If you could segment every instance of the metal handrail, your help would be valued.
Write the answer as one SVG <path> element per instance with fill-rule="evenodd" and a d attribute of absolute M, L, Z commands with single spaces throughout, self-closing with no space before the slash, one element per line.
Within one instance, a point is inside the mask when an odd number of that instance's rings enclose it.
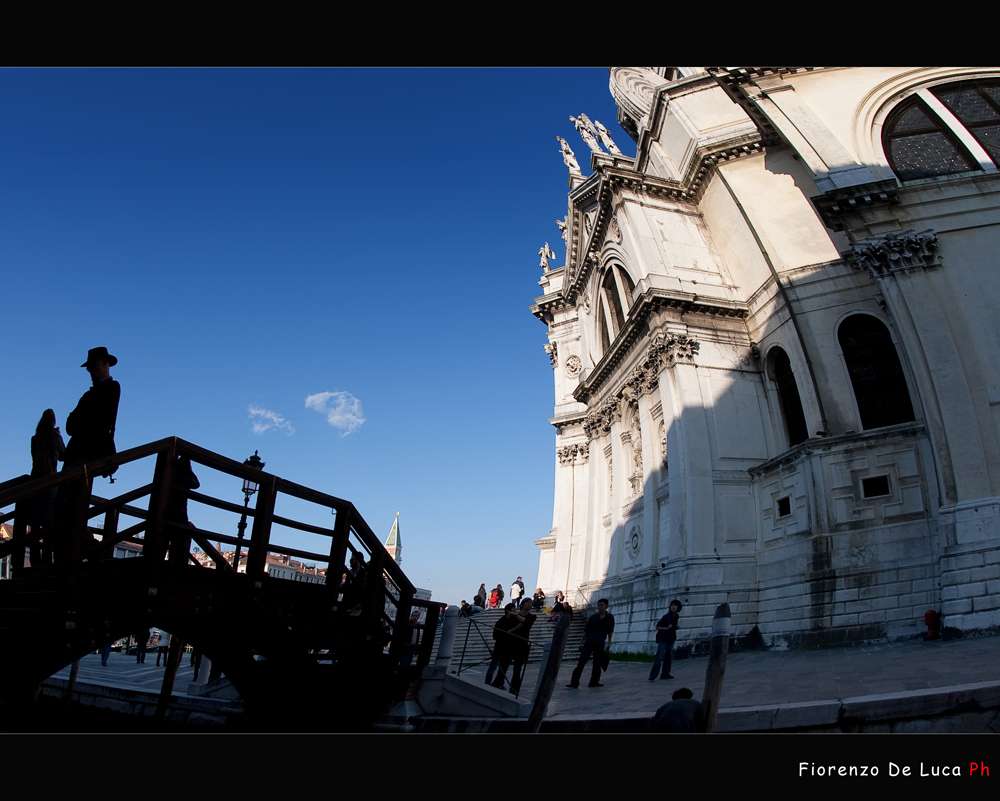
<path fill-rule="evenodd" d="M 481 660 L 468 666 L 473 667 L 478 667 L 482 665 L 491 663 L 495 656 L 494 651 L 480 629 L 479 622 L 469 617 L 469 625 L 466 632 L 466 636 L 458 668 L 457 675 L 460 675 L 463 668 L 466 664 L 465 658 L 471 629 L 475 625 L 476 630 L 487 650 L 490 656 L 488 660 Z M 530 648 L 544 648 L 544 643 L 532 640 L 518 635 L 505 632 L 506 636 L 512 639 L 519 640 L 527 644 L 530 653 Z M 507 679 L 505 671 L 500 671 L 504 684 L 513 686 L 509 679 Z M 525 659 L 522 665 L 522 681 L 529 660 Z M 515 698 L 519 698 L 519 689 L 515 694 Z"/>

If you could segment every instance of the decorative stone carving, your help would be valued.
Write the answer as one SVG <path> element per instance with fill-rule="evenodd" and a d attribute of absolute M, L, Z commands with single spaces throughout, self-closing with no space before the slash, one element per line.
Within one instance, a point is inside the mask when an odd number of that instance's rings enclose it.
<path fill-rule="evenodd" d="M 569 118 L 574 124 L 585 144 L 594 152 L 603 153 L 597 139 L 598 131 L 585 114 L 581 114 L 577 117 L 570 116 Z"/>
<path fill-rule="evenodd" d="M 639 525 L 634 525 L 630 531 L 626 544 L 626 549 L 628 554 L 633 561 L 637 560 L 641 552 L 642 540 L 642 533 Z"/>
<path fill-rule="evenodd" d="M 680 362 L 693 363 L 695 354 L 700 350 L 700 343 L 684 335 L 668 335 L 660 333 L 654 337 L 653 341 L 647 350 L 647 361 L 649 365 L 657 374 L 665 367 Z"/>
<path fill-rule="evenodd" d="M 564 243 L 568 242 L 567 241 L 568 231 L 569 226 L 568 219 L 568 214 L 561 220 L 556 220 L 556 224 L 559 229 L 561 233 L 561 237 Z"/>
<path fill-rule="evenodd" d="M 933 250 L 937 248 L 938 239 L 936 233 L 932 228 L 918 233 L 912 230 L 873 237 L 859 243 L 852 243 L 850 252 L 845 254 L 846 259 L 858 269 L 867 269 L 874 279 L 886 275 L 895 271 L 930 266 L 937 262 Z"/>
<path fill-rule="evenodd" d="M 545 242 L 543 246 L 539 251 L 540 261 L 540 265 L 545 273 L 550 270 L 549 259 L 555 259 L 555 254 L 551 249 L 548 242 Z"/>
<path fill-rule="evenodd" d="M 622 234 L 617 217 L 617 214 L 612 214 L 610 221 L 610 229 L 613 240 L 620 245 L 622 241 Z"/>
<path fill-rule="evenodd" d="M 609 152 L 613 154 L 622 155 L 622 151 L 617 146 L 612 139 L 607 129 L 598 120 L 593 121 L 597 131 L 597 137 L 602 144 L 607 148 Z"/>
<path fill-rule="evenodd" d="M 643 471 L 642 446 L 641 429 L 638 416 L 633 419 L 632 438 L 634 472 L 641 476 Z"/>
<path fill-rule="evenodd" d="M 579 463 L 586 463 L 589 456 L 589 443 L 577 443 L 579 444 L 568 445 L 557 449 L 557 455 L 561 465 L 573 464 L 579 456 Z"/>
<path fill-rule="evenodd" d="M 573 152 L 566 140 L 561 137 L 557 136 L 557 140 L 559 141 L 564 162 L 569 169 L 571 179 L 576 178 L 582 179 L 582 172 Z"/>
<path fill-rule="evenodd" d="M 651 108 L 657 86 L 666 82 L 650 68 L 613 68 L 610 77 L 610 88 L 618 106 L 636 124 L 640 123 Z"/>
<path fill-rule="evenodd" d="M 583 305 L 585 313 L 589 315 L 591 312 L 591 299 L 589 289 L 584 292 L 583 299 Z"/>
<path fill-rule="evenodd" d="M 571 355 L 566 361 L 565 371 L 567 376 L 571 378 L 575 378 L 579 376 L 582 371 L 582 361 L 577 355 Z"/>
<path fill-rule="evenodd" d="M 621 420 L 621 405 L 617 398 L 611 398 L 598 409 L 588 415 L 582 427 L 589 440 L 597 436 L 602 436 L 609 433 L 613 424 Z"/>
<path fill-rule="evenodd" d="M 550 360 L 550 364 L 554 370 L 557 365 L 557 349 L 558 351 L 557 343 L 553 342 L 553 343 L 542 345 Z"/>

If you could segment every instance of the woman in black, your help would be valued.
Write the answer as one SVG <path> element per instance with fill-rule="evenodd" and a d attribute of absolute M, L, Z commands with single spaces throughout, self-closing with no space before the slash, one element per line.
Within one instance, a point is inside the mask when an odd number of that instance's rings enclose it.
<path fill-rule="evenodd" d="M 31 478 L 43 478 L 58 472 L 58 461 L 64 461 L 65 449 L 60 430 L 56 425 L 56 417 L 53 409 L 46 409 L 36 428 L 36 432 L 30 442 L 32 461 Z M 34 498 L 29 511 L 28 522 L 32 529 L 32 535 L 44 534 L 46 528 L 50 528 L 53 524 L 57 487 L 52 487 Z M 32 568 L 52 563 L 52 542 L 45 543 L 35 538 L 30 547 L 30 557 Z"/>

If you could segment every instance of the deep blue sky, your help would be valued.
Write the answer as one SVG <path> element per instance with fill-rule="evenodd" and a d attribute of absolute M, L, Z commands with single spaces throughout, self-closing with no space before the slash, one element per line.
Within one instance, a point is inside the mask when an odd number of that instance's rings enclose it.
<path fill-rule="evenodd" d="M 635 148 L 616 122 L 606 70 L 0 70 L 0 261 L 3 277 L 4 340 L 0 438 L 4 480 L 30 470 L 29 440 L 44 408 L 54 408 L 60 427 L 90 382 L 81 364 L 89 347 L 105 344 L 121 361 L 111 374 L 123 385 L 116 440 L 119 451 L 173 434 L 240 461 L 259 449 L 267 471 L 351 501 L 383 539 L 399 509 L 405 573 L 441 600 L 457 604 L 482 583 L 508 586 L 518 573 L 533 590 L 539 555 L 533 542 L 551 527 L 554 464 L 553 393 L 544 326 L 527 311 L 540 289 L 537 250 L 548 240 L 562 265 L 566 253 L 554 221 L 566 213 L 567 174 L 555 137 L 568 139 L 587 175 L 590 155 L 567 117 L 583 112 L 605 124 L 626 154 Z M 198 527 L 235 534 L 235 519 L 192 503 L 189 516 Z M 116 492 L 149 481 L 150 466 L 123 469 L 114 487 L 99 479 L 94 493 Z M 240 502 L 239 486 L 195 467 L 206 491 Z"/>

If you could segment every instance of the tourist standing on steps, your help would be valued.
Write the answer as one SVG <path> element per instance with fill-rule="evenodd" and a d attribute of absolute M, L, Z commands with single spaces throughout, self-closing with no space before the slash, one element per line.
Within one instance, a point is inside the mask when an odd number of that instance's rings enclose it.
<path fill-rule="evenodd" d="M 82 366 L 86 368 L 91 377 L 93 385 L 80 399 L 76 407 L 66 419 L 66 429 L 71 438 L 65 450 L 65 470 L 114 454 L 115 448 L 114 437 L 121 390 L 120 384 L 111 378 L 109 369 L 117 364 L 117 358 L 108 353 L 106 346 L 89 349 L 87 360 Z"/>
<path fill-rule="evenodd" d="M 66 418 L 66 431 L 71 437 L 65 449 L 65 460 L 63 472 L 116 453 L 114 437 L 121 390 L 120 386 L 110 375 L 110 367 L 117 365 L 117 358 L 108 353 L 106 346 L 89 349 L 87 359 L 81 366 L 86 368 L 92 379 L 92 386 L 80 399 L 76 407 Z M 74 488 L 64 484 L 58 492 L 56 502 L 55 525 L 58 547 L 68 555 L 70 548 L 71 525 L 73 517 L 73 502 L 76 492 Z M 103 476 L 110 476 L 118 469 L 112 466 Z M 89 476 L 92 488 L 93 476 Z"/>
<path fill-rule="evenodd" d="M 600 682 L 602 660 L 610 648 L 614 627 L 614 616 L 606 610 L 609 604 L 607 599 L 602 598 L 598 602 L 598 612 L 590 617 L 586 625 L 583 637 L 580 644 L 581 656 L 571 678 L 570 688 L 578 688 L 581 675 L 588 660 L 593 656 L 594 662 L 588 687 L 599 687 L 603 686 Z"/>
<path fill-rule="evenodd" d="M 47 409 L 43 414 L 30 441 L 32 463 L 31 478 L 43 478 L 58 472 L 58 462 L 65 459 L 65 449 L 59 428 L 55 426 L 56 418 L 53 409 Z M 28 517 L 28 522 L 32 530 L 33 541 L 30 547 L 31 568 L 37 568 L 51 563 L 53 534 L 52 527 L 54 522 L 57 487 L 52 487 L 31 501 Z M 43 543 L 36 540 L 39 533 L 43 538 Z"/>
<path fill-rule="evenodd" d="M 519 625 L 509 631 L 509 656 L 513 661 L 513 672 L 510 679 L 510 693 L 517 695 L 520 689 L 525 664 L 527 663 L 530 653 L 530 631 L 537 618 L 531 611 L 532 599 L 522 599 L 520 606 L 520 612 L 514 616 Z M 508 666 L 508 661 L 501 661 L 500 672 L 505 673 Z"/>
<path fill-rule="evenodd" d="M 657 651 L 648 680 L 655 681 L 662 662 L 661 679 L 674 679 L 670 672 L 672 661 L 672 651 L 676 638 L 679 616 L 683 604 L 677 599 L 673 599 L 669 605 L 669 610 L 656 624 L 656 633 Z"/>
<path fill-rule="evenodd" d="M 523 583 L 522 585 L 519 576 L 512 584 L 510 590 L 510 601 L 517 606 L 519 605 L 521 597 L 523 593 Z"/>
<path fill-rule="evenodd" d="M 510 640 L 508 636 L 509 631 L 520 624 L 514 604 L 509 602 L 504 609 L 505 614 L 494 624 L 493 633 L 494 645 L 492 657 L 485 679 L 486 684 L 502 688 L 504 677 L 504 672 L 511 659 L 510 653 Z M 494 684 L 494 673 L 501 664 L 505 666 L 497 676 L 498 684 Z"/>

